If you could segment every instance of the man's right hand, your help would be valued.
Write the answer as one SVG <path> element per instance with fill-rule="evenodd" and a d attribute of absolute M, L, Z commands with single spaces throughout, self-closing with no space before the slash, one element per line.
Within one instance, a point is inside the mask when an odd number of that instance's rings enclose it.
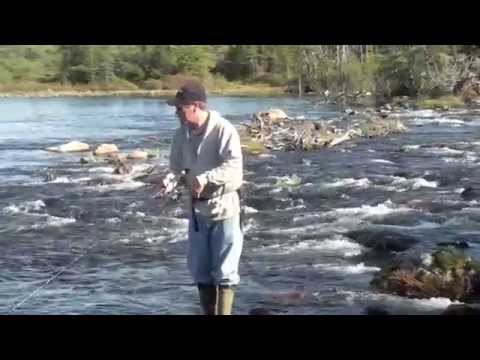
<path fill-rule="evenodd" d="M 164 177 L 156 187 L 157 191 L 155 195 L 153 197 L 155 198 L 162 197 L 171 193 L 176 189 L 177 183 L 176 177 L 173 173 L 169 173 Z"/>

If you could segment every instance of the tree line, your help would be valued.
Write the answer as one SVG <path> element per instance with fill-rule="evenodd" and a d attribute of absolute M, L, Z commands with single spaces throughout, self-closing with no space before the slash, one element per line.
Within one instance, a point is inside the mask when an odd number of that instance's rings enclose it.
<path fill-rule="evenodd" d="M 467 77 L 476 77 L 480 73 L 479 52 L 480 46 L 476 45 L 234 45 L 53 45 L 18 46 L 0 46 L 0 84 L 25 81 L 44 83 L 81 84 L 103 83 L 128 85 L 134 88 L 169 88 L 169 78 L 176 76 L 192 76 L 207 80 L 215 79 L 219 81 L 247 83 L 264 83 L 274 86 L 284 86 L 291 92 L 319 91 L 346 92 L 365 91 L 384 96 L 440 96 L 451 93 L 460 79 Z"/>

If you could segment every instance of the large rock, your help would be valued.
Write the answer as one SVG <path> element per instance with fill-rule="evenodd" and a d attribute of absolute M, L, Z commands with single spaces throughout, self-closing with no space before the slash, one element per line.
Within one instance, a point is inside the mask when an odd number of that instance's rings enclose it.
<path fill-rule="evenodd" d="M 258 120 L 262 120 L 264 122 L 271 124 L 281 122 L 282 120 L 286 120 L 289 118 L 287 114 L 283 111 L 279 109 L 269 109 L 269 110 L 255 114 L 255 118 Z"/>
<path fill-rule="evenodd" d="M 145 160 L 149 158 L 149 153 L 145 151 L 143 151 L 136 149 L 138 150 L 135 150 L 127 156 L 128 159 L 137 160 Z"/>
<path fill-rule="evenodd" d="M 443 311 L 442 315 L 480 315 L 480 305 L 478 304 L 455 304 L 448 306 L 444 312 Z"/>
<path fill-rule="evenodd" d="M 103 144 L 99 146 L 98 146 L 94 152 L 95 155 L 105 155 L 112 154 L 120 152 L 119 151 L 118 147 L 114 144 Z"/>
<path fill-rule="evenodd" d="M 450 249 L 436 251 L 428 257 L 421 258 L 409 257 L 398 257 L 380 271 L 375 274 L 371 284 L 374 288 L 382 292 L 413 298 L 422 298 L 443 297 L 464 302 L 471 302 L 478 301 L 480 294 L 480 264 L 457 250 Z"/>
<path fill-rule="evenodd" d="M 71 141 L 71 142 L 55 147 L 48 147 L 47 149 L 48 151 L 65 153 L 66 152 L 81 152 L 88 151 L 90 150 L 90 146 L 88 144 L 77 141 Z"/>
<path fill-rule="evenodd" d="M 354 240 L 363 246 L 378 251 L 393 251 L 398 252 L 405 251 L 418 242 L 417 239 L 409 235 L 393 231 L 387 230 L 365 229 L 351 231 L 346 233 L 346 236 Z"/>
<path fill-rule="evenodd" d="M 462 199 L 469 201 L 480 198 L 480 191 L 469 186 L 462 191 L 461 195 Z"/>

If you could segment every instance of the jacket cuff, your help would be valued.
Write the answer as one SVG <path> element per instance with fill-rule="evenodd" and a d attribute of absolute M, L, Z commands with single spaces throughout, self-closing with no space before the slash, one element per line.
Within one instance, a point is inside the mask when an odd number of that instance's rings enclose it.
<path fill-rule="evenodd" d="M 207 175 L 205 174 L 201 174 L 196 177 L 199 183 L 202 187 L 205 187 L 207 185 L 208 181 Z"/>

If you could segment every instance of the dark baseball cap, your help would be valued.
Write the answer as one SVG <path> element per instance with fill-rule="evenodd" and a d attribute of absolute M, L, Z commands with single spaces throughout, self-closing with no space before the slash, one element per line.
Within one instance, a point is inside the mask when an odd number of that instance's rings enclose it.
<path fill-rule="evenodd" d="M 168 100 L 167 104 L 171 106 L 177 106 L 188 105 L 192 104 L 197 101 L 202 102 L 207 102 L 207 97 L 205 88 L 199 82 L 195 81 L 188 81 L 180 88 L 176 94 L 175 98 Z"/>

